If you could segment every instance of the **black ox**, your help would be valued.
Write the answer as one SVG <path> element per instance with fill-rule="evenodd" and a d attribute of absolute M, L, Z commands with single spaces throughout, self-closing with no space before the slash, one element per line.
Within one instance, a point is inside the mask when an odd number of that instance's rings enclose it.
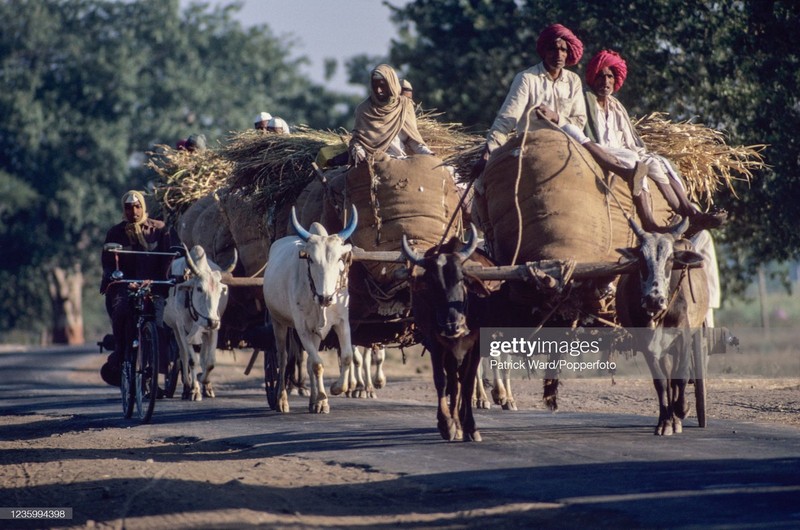
<path fill-rule="evenodd" d="M 477 229 L 472 225 L 468 241 L 464 245 L 455 237 L 440 248 L 432 248 L 421 257 L 410 246 L 404 234 L 402 244 L 403 254 L 413 265 L 425 272 L 412 271 L 410 279 L 414 320 L 423 338 L 422 342 L 430 352 L 434 383 L 438 399 L 437 422 L 439 432 L 444 440 L 482 441 L 475 423 L 472 406 L 476 375 L 480 361 L 479 325 L 487 306 L 490 291 L 486 284 L 464 273 L 463 265 L 468 258 L 478 265 L 493 265 L 484 254 L 475 252 L 478 244 Z"/>

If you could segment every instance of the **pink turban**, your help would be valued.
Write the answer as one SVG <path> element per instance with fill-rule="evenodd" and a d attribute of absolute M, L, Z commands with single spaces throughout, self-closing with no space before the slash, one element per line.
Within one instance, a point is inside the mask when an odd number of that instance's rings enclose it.
<path fill-rule="evenodd" d="M 614 91 L 618 91 L 622 86 L 627 76 L 627 65 L 624 59 L 618 53 L 611 50 L 602 50 L 595 55 L 587 65 L 585 77 L 587 82 L 591 87 L 593 85 L 596 77 L 604 68 L 609 68 L 615 76 Z"/>
<path fill-rule="evenodd" d="M 547 50 L 557 38 L 563 39 L 567 45 L 567 52 L 566 66 L 574 66 L 579 62 L 583 53 L 583 44 L 569 29 L 559 24 L 552 24 L 543 30 L 540 34 L 537 41 L 537 53 L 543 58 Z"/>

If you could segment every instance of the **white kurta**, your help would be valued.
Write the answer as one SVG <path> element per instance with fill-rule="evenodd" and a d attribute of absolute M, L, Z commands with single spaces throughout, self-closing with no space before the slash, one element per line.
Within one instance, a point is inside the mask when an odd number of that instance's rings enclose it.
<path fill-rule="evenodd" d="M 530 109 L 545 105 L 555 111 L 559 117 L 558 126 L 571 123 L 582 130 L 586 123 L 586 110 L 582 90 L 582 85 L 579 75 L 562 68 L 559 78 L 553 80 L 547 72 L 542 62 L 517 74 L 514 79 L 505 100 L 498 113 L 487 135 L 487 146 L 490 152 L 506 142 L 508 134 L 513 130 L 522 135 L 526 129 L 533 127 L 537 118 L 531 110 L 530 125 L 526 119 Z"/>
<path fill-rule="evenodd" d="M 609 96 L 607 100 L 607 107 L 604 111 L 598 104 L 595 120 L 598 136 L 597 143 L 607 149 L 612 155 L 616 156 L 625 167 L 632 168 L 637 161 L 644 163 L 648 169 L 648 177 L 654 181 L 669 185 L 670 176 L 683 187 L 683 182 L 666 159 L 660 156 L 647 152 L 644 146 L 639 144 L 626 110 L 616 98 Z M 644 191 L 650 191 L 646 180 L 643 186 Z"/>

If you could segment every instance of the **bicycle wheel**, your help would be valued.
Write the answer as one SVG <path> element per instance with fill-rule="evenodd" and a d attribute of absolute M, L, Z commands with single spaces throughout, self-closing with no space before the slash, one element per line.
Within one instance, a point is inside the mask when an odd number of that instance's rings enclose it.
<path fill-rule="evenodd" d="M 148 321 L 143 323 L 140 329 L 139 342 L 141 365 L 136 372 L 136 410 L 141 423 L 149 423 L 152 417 L 157 396 L 158 386 L 158 331 L 154 322 Z"/>
<path fill-rule="evenodd" d="M 165 397 L 169 398 L 173 397 L 177 386 L 178 378 L 182 376 L 182 371 L 181 362 L 178 345 L 174 335 L 171 331 L 169 335 L 170 336 L 169 345 L 167 353 L 167 367 L 165 377 Z"/>
<path fill-rule="evenodd" d="M 135 392 L 136 370 L 135 362 L 136 356 L 136 352 L 129 347 L 122 364 L 121 371 L 121 382 L 120 386 L 122 401 L 123 414 L 125 418 L 131 418 L 133 412 L 135 401 Z"/>
<path fill-rule="evenodd" d="M 264 350 L 264 372 L 266 396 L 268 404 L 271 410 L 277 410 L 279 371 L 276 348 L 272 347 Z"/>

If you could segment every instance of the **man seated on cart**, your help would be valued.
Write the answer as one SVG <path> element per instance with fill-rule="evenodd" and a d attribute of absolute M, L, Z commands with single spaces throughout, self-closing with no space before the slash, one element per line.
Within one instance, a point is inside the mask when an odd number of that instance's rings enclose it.
<path fill-rule="evenodd" d="M 100 293 L 105 295 L 106 308 L 111 320 L 114 339 L 114 350 L 101 370 L 101 375 L 104 381 L 113 386 L 120 386 L 120 368 L 126 345 L 133 340 L 136 324 L 133 320 L 133 311 L 128 292 L 130 287 L 124 283 L 112 284 L 111 274 L 116 270 L 120 270 L 126 279 L 166 280 L 172 257 L 161 255 L 154 256 L 131 254 L 120 254 L 103 251 L 101 257 L 103 272 L 100 288 Z M 125 193 L 122 198 L 123 220 L 108 230 L 104 243 L 115 243 L 121 245 L 123 250 L 159 252 L 169 252 L 172 240 L 170 232 L 162 221 L 148 217 L 144 196 L 140 191 L 132 190 Z M 163 318 L 164 298 L 167 293 L 164 286 L 156 286 L 152 290 L 160 296 L 156 303 L 156 316 L 159 329 L 163 329 Z"/>
<path fill-rule="evenodd" d="M 720 211 L 706 213 L 690 202 L 682 178 L 673 164 L 666 159 L 648 150 L 636 131 L 624 106 L 612 94 L 619 91 L 623 85 L 628 72 L 627 63 L 616 51 L 602 50 L 596 54 L 587 65 L 585 77 L 590 90 L 585 94 L 588 112 L 586 135 L 567 131 L 596 157 L 599 150 L 617 160 L 624 168 L 634 168 L 637 162 L 646 165 L 646 178 L 639 182 L 631 182 L 634 201 L 645 231 L 666 231 L 669 227 L 658 227 L 650 205 L 648 181 L 652 180 L 673 211 L 690 219 L 690 227 L 686 234 L 693 235 L 702 230 L 720 227 L 727 220 L 727 213 Z"/>

